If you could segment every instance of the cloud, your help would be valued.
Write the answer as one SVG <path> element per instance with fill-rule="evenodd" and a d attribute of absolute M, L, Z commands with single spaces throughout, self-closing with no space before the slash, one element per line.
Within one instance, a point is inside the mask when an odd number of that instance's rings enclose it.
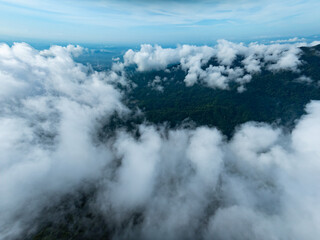
<path fill-rule="evenodd" d="M 301 76 L 296 79 L 297 82 L 306 83 L 312 83 L 313 81 L 311 78 L 304 75 Z"/>
<path fill-rule="evenodd" d="M 184 80 L 187 86 L 192 86 L 197 83 L 202 83 L 212 88 L 228 89 L 230 82 L 234 82 L 239 84 L 239 92 L 245 90 L 244 85 L 251 81 L 253 75 L 261 72 L 262 68 L 272 71 L 278 71 L 282 70 L 295 72 L 299 72 L 299 66 L 303 64 L 300 59 L 302 52 L 299 47 L 307 45 L 306 43 L 290 44 L 279 44 L 279 43 L 267 45 L 264 44 L 252 43 L 246 46 L 242 43 L 237 44 L 224 40 L 218 40 L 217 45 L 212 47 L 208 46 L 201 46 L 183 45 L 176 48 L 163 48 L 157 45 L 154 46 L 146 44 L 142 45 L 139 51 L 128 50 L 124 56 L 124 66 L 136 65 L 139 72 L 158 70 L 164 70 L 172 65 L 177 64 L 187 73 Z M 235 64 L 236 59 L 242 59 L 240 63 Z M 217 63 L 208 63 L 213 59 Z"/>
<path fill-rule="evenodd" d="M 113 86 L 126 80 L 123 75 L 123 64 L 117 62 L 109 72 L 96 72 L 89 67 L 75 62 L 72 56 L 81 52 L 81 48 L 73 46 L 64 47 L 54 46 L 47 50 L 38 51 L 25 44 L 17 44 L 10 47 L 4 44 L 0 45 L 0 69 L 2 85 L 8 90 L 1 93 L 0 126 L 0 239 L 13 239 L 28 235 L 41 223 L 41 210 L 58 203 L 64 195 L 74 196 L 77 190 L 93 185 L 96 191 L 89 204 L 91 212 L 103 215 L 105 221 L 112 231 L 111 239 L 267 239 L 318 239 L 320 217 L 318 185 L 320 178 L 319 149 L 318 145 L 320 133 L 320 101 L 312 101 L 306 107 L 306 114 L 299 119 L 291 133 L 285 133 L 281 128 L 262 123 L 248 122 L 238 127 L 230 141 L 216 129 L 204 126 L 194 127 L 183 126 L 173 129 L 145 122 L 130 131 L 118 127 L 101 142 L 98 137 L 104 123 L 117 111 L 120 118 L 125 118 L 128 111 L 122 102 L 123 92 Z M 155 68 L 159 57 L 165 61 L 159 63 L 162 69 L 176 60 L 174 52 L 178 54 L 178 63 L 188 71 L 200 77 L 202 73 L 227 75 L 231 80 L 243 75 L 244 67 L 238 69 L 230 66 L 231 59 L 218 66 L 210 66 L 206 69 L 200 68 L 219 50 L 207 47 L 183 46 L 162 52 L 162 48 L 147 46 L 143 52 L 131 52 L 124 64 L 134 63 L 143 66 L 140 71 Z M 280 59 L 296 52 L 288 46 L 270 46 L 253 44 L 248 46 L 230 44 L 236 53 L 246 57 L 263 55 L 257 58 L 266 64 L 274 64 Z M 200 66 L 192 69 L 194 62 Z"/>
<path fill-rule="evenodd" d="M 296 37 L 288 39 L 283 39 L 279 40 L 271 41 L 271 43 L 290 43 L 301 42 L 305 42 L 306 40 L 305 38 L 301 38 Z"/>
<path fill-rule="evenodd" d="M 316 183 L 319 179 L 317 137 L 320 103 L 312 102 L 307 107 L 307 113 L 299 122 L 291 134 L 285 134 L 279 129 L 263 124 L 249 122 L 241 126 L 229 142 L 216 129 L 201 127 L 191 130 L 158 130 L 153 126 L 142 126 L 141 137 L 135 140 L 129 135 L 124 136 L 120 133 L 121 142 L 115 142 L 116 149 L 121 149 L 123 163 L 116 172 L 118 177 L 104 181 L 98 203 L 107 218 L 118 230 L 117 239 L 129 238 L 148 239 L 152 238 L 159 239 L 210 239 L 214 237 L 218 239 L 286 239 L 292 238 L 315 239 L 319 232 L 317 225 L 320 218 L 317 204 L 319 197 Z M 133 212 L 142 213 L 142 221 L 136 224 L 130 223 L 123 230 L 118 224 L 129 221 Z M 139 194 L 138 200 L 135 194 Z"/>
<path fill-rule="evenodd" d="M 127 44 L 135 44 L 145 42 L 163 43 L 170 44 L 178 42 L 185 43 L 203 43 L 206 39 L 219 38 L 256 39 L 262 36 L 285 36 L 298 35 L 309 36 L 318 31 L 319 26 L 314 24 L 320 21 L 317 12 L 319 5 L 319 0 L 290 0 L 279 1 L 271 0 L 267 2 L 262 0 L 256 1 L 249 0 L 233 1 L 145 1 L 83 0 L 56 1 L 50 0 L 43 1 L 37 0 L 24 1 L 20 0 L 0 0 L 0 13 L 2 25 L 1 34 L 8 39 L 44 39 L 52 41 L 79 42 L 92 42 L 96 43 L 107 42 L 111 44 L 118 43 L 122 45 Z M 198 34 L 193 34 L 196 26 Z M 46 30 L 46 35 L 41 34 Z"/>
<path fill-rule="evenodd" d="M 1 153 L 0 172 L 0 239 L 8 239 L 23 230 L 26 222 L 36 216 L 43 207 L 66 193 L 71 192 L 86 180 L 95 179 L 99 176 L 100 170 L 111 157 L 107 150 L 103 148 L 93 141 L 96 128 L 100 118 L 110 116 L 114 111 L 123 112 L 127 111 L 121 102 L 122 94 L 111 85 L 114 79 L 110 77 L 111 73 L 98 73 L 83 65 L 74 62 L 72 56 L 79 54 L 83 50 L 79 47 L 71 46 L 64 47 L 54 46 L 47 50 L 38 51 L 23 43 L 16 43 L 11 47 L 4 44 L 0 45 L 1 104 L 0 113 L 1 138 L 0 149 Z"/>
<path fill-rule="evenodd" d="M 148 84 L 148 86 L 152 89 L 157 91 L 162 92 L 164 91 L 164 87 L 161 85 L 169 79 L 166 77 L 162 78 L 158 76 L 156 76 L 152 82 L 151 80 Z"/>

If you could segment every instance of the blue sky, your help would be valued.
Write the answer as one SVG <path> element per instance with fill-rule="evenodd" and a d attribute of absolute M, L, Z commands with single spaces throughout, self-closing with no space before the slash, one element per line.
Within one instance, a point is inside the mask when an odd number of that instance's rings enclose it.
<path fill-rule="evenodd" d="M 165 44 L 184 43 L 208 43 L 221 38 L 235 41 L 248 39 L 277 38 L 315 35 L 320 33 L 320 0 L 314 0 L 226 0 L 202 0 L 198 1 L 182 0 L 104 0 L 22 0 L 0 0 L 0 39 L 22 41 L 34 39 L 50 42 L 68 42 L 91 43 L 122 44 L 153 43 Z"/>

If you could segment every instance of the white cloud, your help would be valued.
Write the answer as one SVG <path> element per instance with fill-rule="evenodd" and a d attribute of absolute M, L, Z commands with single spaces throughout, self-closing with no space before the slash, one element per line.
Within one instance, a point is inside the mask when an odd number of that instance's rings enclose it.
<path fill-rule="evenodd" d="M 245 90 L 244 85 L 252 80 L 252 75 L 261 72 L 262 67 L 272 71 L 286 70 L 287 71 L 299 72 L 299 67 L 302 63 L 299 58 L 302 53 L 299 47 L 307 45 L 305 43 L 291 44 L 279 44 L 279 43 L 268 45 L 253 43 L 247 45 L 234 43 L 224 40 L 219 40 L 217 45 L 213 47 L 205 46 L 200 47 L 187 45 L 179 46 L 176 48 L 163 48 L 159 46 L 142 45 L 139 51 L 128 50 L 124 56 L 124 66 L 136 65 L 138 71 L 166 70 L 168 66 L 175 64 L 180 64 L 181 68 L 187 73 L 184 80 L 187 86 L 192 86 L 197 83 L 202 83 L 213 88 L 228 89 L 229 82 L 235 82 L 239 84 L 239 93 Z M 210 59 L 217 61 L 219 65 L 210 65 L 206 67 Z M 239 65 L 235 65 L 234 60 L 243 58 Z"/>
<path fill-rule="evenodd" d="M 164 91 L 164 87 L 162 86 L 164 82 L 165 82 L 169 79 L 166 77 L 162 78 L 158 76 L 156 76 L 152 81 L 148 82 L 148 86 L 152 89 L 157 91 L 162 92 Z"/>
<path fill-rule="evenodd" d="M 0 96 L 1 104 L 0 113 L 1 138 L 0 148 L 1 152 L 0 165 L 0 239 L 8 239 L 23 230 L 24 224 L 38 214 L 42 207 L 52 202 L 64 193 L 71 192 L 85 180 L 97 178 L 106 162 L 111 158 L 107 150 L 93 142 L 95 128 L 100 118 L 110 116 L 114 111 L 125 112 L 126 108 L 121 103 L 121 94 L 111 84 L 109 73 L 92 72 L 89 68 L 74 62 L 71 56 L 80 53 L 82 48 L 71 46 L 65 47 L 55 46 L 43 51 L 38 51 L 23 43 L 17 43 L 10 47 L 4 44 L 0 45 L 0 71 L 2 91 Z"/>
<path fill-rule="evenodd" d="M 298 81 L 296 82 L 307 83 L 312 83 L 313 81 L 311 78 L 304 75 L 301 76 L 294 80 Z"/>
<path fill-rule="evenodd" d="M 121 115 L 127 111 L 121 102 L 121 93 L 112 86 L 114 82 L 123 81 L 121 63 L 115 65 L 112 71 L 99 73 L 73 61 L 72 54 L 77 54 L 81 48 L 56 46 L 44 51 L 38 51 L 25 44 L 16 44 L 12 47 L 0 45 L 0 62 L 1 84 L 8 90 L 1 93 L 0 123 L 0 239 L 13 239 L 37 223 L 35 220 L 42 208 L 58 202 L 60 197 L 72 193 L 90 181 L 97 187 L 96 198 L 91 204 L 99 214 L 103 214 L 108 225 L 114 229 L 114 239 L 161 239 L 299 239 L 314 240 L 320 235 L 320 195 L 317 184 L 320 180 L 320 151 L 318 145 L 320 133 L 320 102 L 314 101 L 307 105 L 306 114 L 297 123 L 291 133 L 285 133 L 280 129 L 266 124 L 249 122 L 239 126 L 231 140 L 227 140 L 217 129 L 205 127 L 172 129 L 147 123 L 141 124 L 136 131 L 117 130 L 114 136 L 106 138 L 103 144 L 96 137 L 102 119 L 107 120 L 115 110 Z M 243 68 L 233 68 L 228 65 L 210 66 L 206 69 L 201 68 L 213 55 L 206 55 L 204 49 L 191 46 L 181 46 L 178 51 L 179 60 L 189 74 L 195 74 L 197 81 L 212 81 L 214 86 L 226 87 L 225 81 L 251 81 Z M 296 53 L 290 47 L 257 45 L 245 47 L 251 51 L 247 56 L 256 57 L 266 64 L 275 64 L 281 57 Z M 173 63 L 175 49 L 167 51 L 162 55 L 151 46 L 136 58 L 134 51 L 129 58 L 144 69 L 153 68 L 158 57 L 165 59 L 159 66 L 166 68 L 168 62 Z M 141 214 L 141 221 L 137 223 L 132 220 L 133 214 Z M 204 80 L 210 73 L 213 78 Z M 265 50 L 268 54 L 259 57 Z M 224 75 L 227 79 L 217 80 Z M 210 53 L 217 49 L 211 48 Z"/>
<path fill-rule="evenodd" d="M 288 39 L 283 39 L 279 40 L 271 41 L 271 43 L 290 43 L 301 42 L 305 42 L 306 40 L 305 38 L 301 38 L 296 37 Z"/>
<path fill-rule="evenodd" d="M 318 203 L 320 196 L 317 192 L 317 183 L 319 179 L 320 164 L 318 164 L 319 151 L 317 145 L 320 102 L 313 102 L 306 107 L 308 114 L 301 119 L 291 134 L 284 134 L 281 130 L 265 124 L 249 123 L 242 125 L 230 141 L 226 141 L 216 129 L 201 127 L 194 130 L 158 130 L 154 127 L 143 127 L 140 138 L 136 140 L 127 135 L 123 140 L 122 148 L 124 165 L 117 170 L 122 174 L 124 168 L 130 167 L 126 164 L 128 158 L 132 159 L 131 167 L 127 169 L 126 180 L 127 184 L 117 189 L 125 194 L 121 200 L 113 198 L 114 194 L 109 191 L 101 195 L 98 202 L 107 219 L 113 224 L 115 214 L 119 222 L 127 221 L 131 213 L 137 211 L 143 214 L 143 222 L 135 226 L 130 225 L 119 233 L 118 238 L 134 237 L 146 239 L 150 238 L 159 239 L 210 239 L 214 237 L 218 239 L 294 239 L 298 238 L 309 239 L 316 239 L 320 230 L 317 226 L 320 219 Z M 134 203 L 138 192 L 143 200 L 143 205 L 138 207 Z M 103 183 L 102 189 L 110 189 L 109 185 L 114 186 L 112 180 Z M 140 178 L 144 179 L 143 183 L 134 186 Z M 140 171 L 144 172 L 139 176 L 135 175 Z M 124 200 L 124 205 L 118 206 Z M 120 142 L 116 142 L 117 149 Z M 131 189 L 137 189 L 133 193 Z"/>
<path fill-rule="evenodd" d="M 320 44 L 320 41 L 314 41 L 310 43 L 309 46 L 314 47 L 312 46 L 316 46 Z"/>

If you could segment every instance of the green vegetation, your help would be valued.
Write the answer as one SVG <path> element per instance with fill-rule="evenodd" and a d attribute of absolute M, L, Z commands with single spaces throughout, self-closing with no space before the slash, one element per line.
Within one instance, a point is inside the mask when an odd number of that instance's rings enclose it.
<path fill-rule="evenodd" d="M 130 93 L 131 105 L 140 107 L 146 115 L 147 120 L 156 123 L 161 123 L 168 122 L 170 127 L 177 127 L 183 120 L 188 119 L 193 121 L 198 125 L 202 125 L 215 126 L 228 136 L 231 136 L 236 126 L 247 121 L 255 121 L 279 124 L 286 127 L 292 127 L 296 119 L 303 114 L 305 105 L 311 100 L 320 100 L 320 91 L 318 86 L 318 82 L 320 74 L 320 57 L 319 52 L 320 46 L 312 48 L 303 48 L 304 53 L 302 57 L 304 64 L 300 68 L 303 70 L 299 73 L 295 73 L 287 71 L 273 72 L 267 71 L 254 75 L 252 81 L 246 85 L 247 90 L 242 93 L 238 93 L 235 86 L 231 86 L 230 90 L 211 89 L 211 88 L 197 84 L 191 87 L 186 87 L 183 81 L 186 73 L 175 66 L 170 67 L 171 72 L 159 71 L 143 73 L 135 73 L 131 75 L 131 78 L 138 86 Z M 154 76 L 166 77 L 169 79 L 163 83 L 164 87 L 164 92 L 153 90 L 148 86 L 148 82 L 156 77 Z M 313 83 L 302 83 L 295 80 L 302 75 L 310 77 L 314 80 Z"/>
<path fill-rule="evenodd" d="M 186 87 L 183 81 L 186 73 L 176 66 L 170 66 L 171 72 L 159 71 L 143 73 L 137 73 L 131 70 L 130 77 L 137 86 L 129 94 L 128 99 L 129 105 L 132 109 L 139 107 L 145 114 L 146 119 L 153 123 L 163 123 L 167 122 L 170 127 L 177 127 L 185 120 L 193 121 L 197 125 L 217 126 L 229 138 L 239 124 L 249 121 L 261 121 L 280 125 L 290 130 L 296 121 L 304 112 L 305 105 L 311 100 L 320 100 L 320 90 L 318 84 L 320 77 L 320 45 L 313 48 L 303 48 L 304 53 L 302 57 L 304 63 L 299 74 L 285 71 L 273 73 L 265 70 L 260 74 L 255 75 L 250 83 L 246 85 L 247 90 L 242 93 L 238 93 L 235 85 L 228 90 L 213 89 L 197 84 L 192 87 Z M 113 231 L 108 225 L 105 218 L 93 210 L 89 203 L 94 194 L 94 189 L 90 194 L 86 193 L 68 197 L 59 201 L 55 206 L 48 209 L 44 209 L 38 222 L 42 223 L 37 232 L 25 238 L 29 240 L 82 239 L 108 239 Z M 111 120 L 103 125 L 103 129 L 98 135 L 103 139 L 120 126 L 131 130 L 135 128 L 135 124 L 140 122 L 144 119 L 121 118 L 115 115 Z M 169 78 L 164 83 L 164 92 L 153 90 L 147 84 L 157 76 Z M 310 77 L 315 81 L 311 83 L 302 83 L 295 81 L 298 77 L 304 75 Z M 134 223 L 141 221 L 141 215 L 134 213 L 129 220 Z"/>

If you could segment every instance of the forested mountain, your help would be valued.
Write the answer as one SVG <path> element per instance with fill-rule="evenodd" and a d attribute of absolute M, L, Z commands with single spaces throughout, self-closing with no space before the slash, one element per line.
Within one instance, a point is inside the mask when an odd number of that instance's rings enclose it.
<path fill-rule="evenodd" d="M 265 69 L 261 72 L 253 75 L 252 80 L 246 84 L 246 91 L 238 93 L 236 84 L 232 85 L 229 90 L 215 89 L 210 88 L 204 85 L 195 85 L 191 87 L 186 86 L 183 81 L 186 75 L 185 71 L 181 70 L 178 65 L 170 66 L 170 71 L 134 72 L 130 75 L 130 79 L 137 85 L 130 93 L 130 98 L 132 107 L 139 107 L 145 114 L 147 120 L 156 123 L 162 123 L 167 122 L 172 127 L 176 127 L 180 125 L 182 121 L 190 120 L 199 125 L 203 125 L 214 126 L 230 137 L 236 126 L 247 121 L 254 121 L 272 123 L 291 128 L 295 120 L 303 114 L 305 105 L 311 100 L 320 100 L 320 94 L 319 84 L 320 78 L 320 45 L 313 47 L 302 47 L 303 53 L 301 57 L 303 64 L 300 68 L 300 72 L 295 72 L 282 70 L 274 72 Z M 156 76 L 167 79 L 161 82 L 162 86 L 160 91 L 150 85 L 150 83 Z M 207 64 L 217 65 L 216 60 L 212 59 Z M 299 78 L 301 75 L 310 80 L 310 82 Z M 236 66 L 242 59 L 238 59 L 235 63 Z"/>
<path fill-rule="evenodd" d="M 184 80 L 187 73 L 176 64 L 169 66 L 169 70 L 138 72 L 131 68 L 127 68 L 127 76 L 134 87 L 125 90 L 127 95 L 124 100 L 129 108 L 135 113 L 138 107 L 143 113 L 127 118 L 115 117 L 110 121 L 103 123 L 101 130 L 108 134 L 111 129 L 122 129 L 133 130 L 142 123 L 165 125 L 170 128 L 193 128 L 204 125 L 218 128 L 230 139 L 238 125 L 250 121 L 254 121 L 270 123 L 281 128 L 285 131 L 290 131 L 294 126 L 297 119 L 305 113 L 305 105 L 312 100 L 320 100 L 319 78 L 320 74 L 320 45 L 313 47 L 301 47 L 303 52 L 301 56 L 302 64 L 299 71 L 295 72 L 283 70 L 277 71 L 271 71 L 264 69 L 259 73 L 254 74 L 252 80 L 245 85 L 246 90 L 239 93 L 236 84 L 230 84 L 230 89 L 213 89 L 201 83 L 190 87 L 185 85 Z M 127 229 L 128 225 L 137 226 L 145 221 L 143 214 L 138 211 L 132 211 L 120 225 L 108 222 L 108 218 L 92 210 L 92 201 L 98 196 L 94 184 L 86 181 L 82 190 L 65 196 L 55 205 L 43 209 L 37 220 L 42 223 L 39 228 L 25 239 L 35 240 L 68 239 L 108 239 Z M 218 64 L 215 59 L 211 59 L 204 67 Z M 234 64 L 238 64 L 243 59 L 237 59 Z M 219 200 L 215 198 L 214 202 L 219 205 Z"/>

